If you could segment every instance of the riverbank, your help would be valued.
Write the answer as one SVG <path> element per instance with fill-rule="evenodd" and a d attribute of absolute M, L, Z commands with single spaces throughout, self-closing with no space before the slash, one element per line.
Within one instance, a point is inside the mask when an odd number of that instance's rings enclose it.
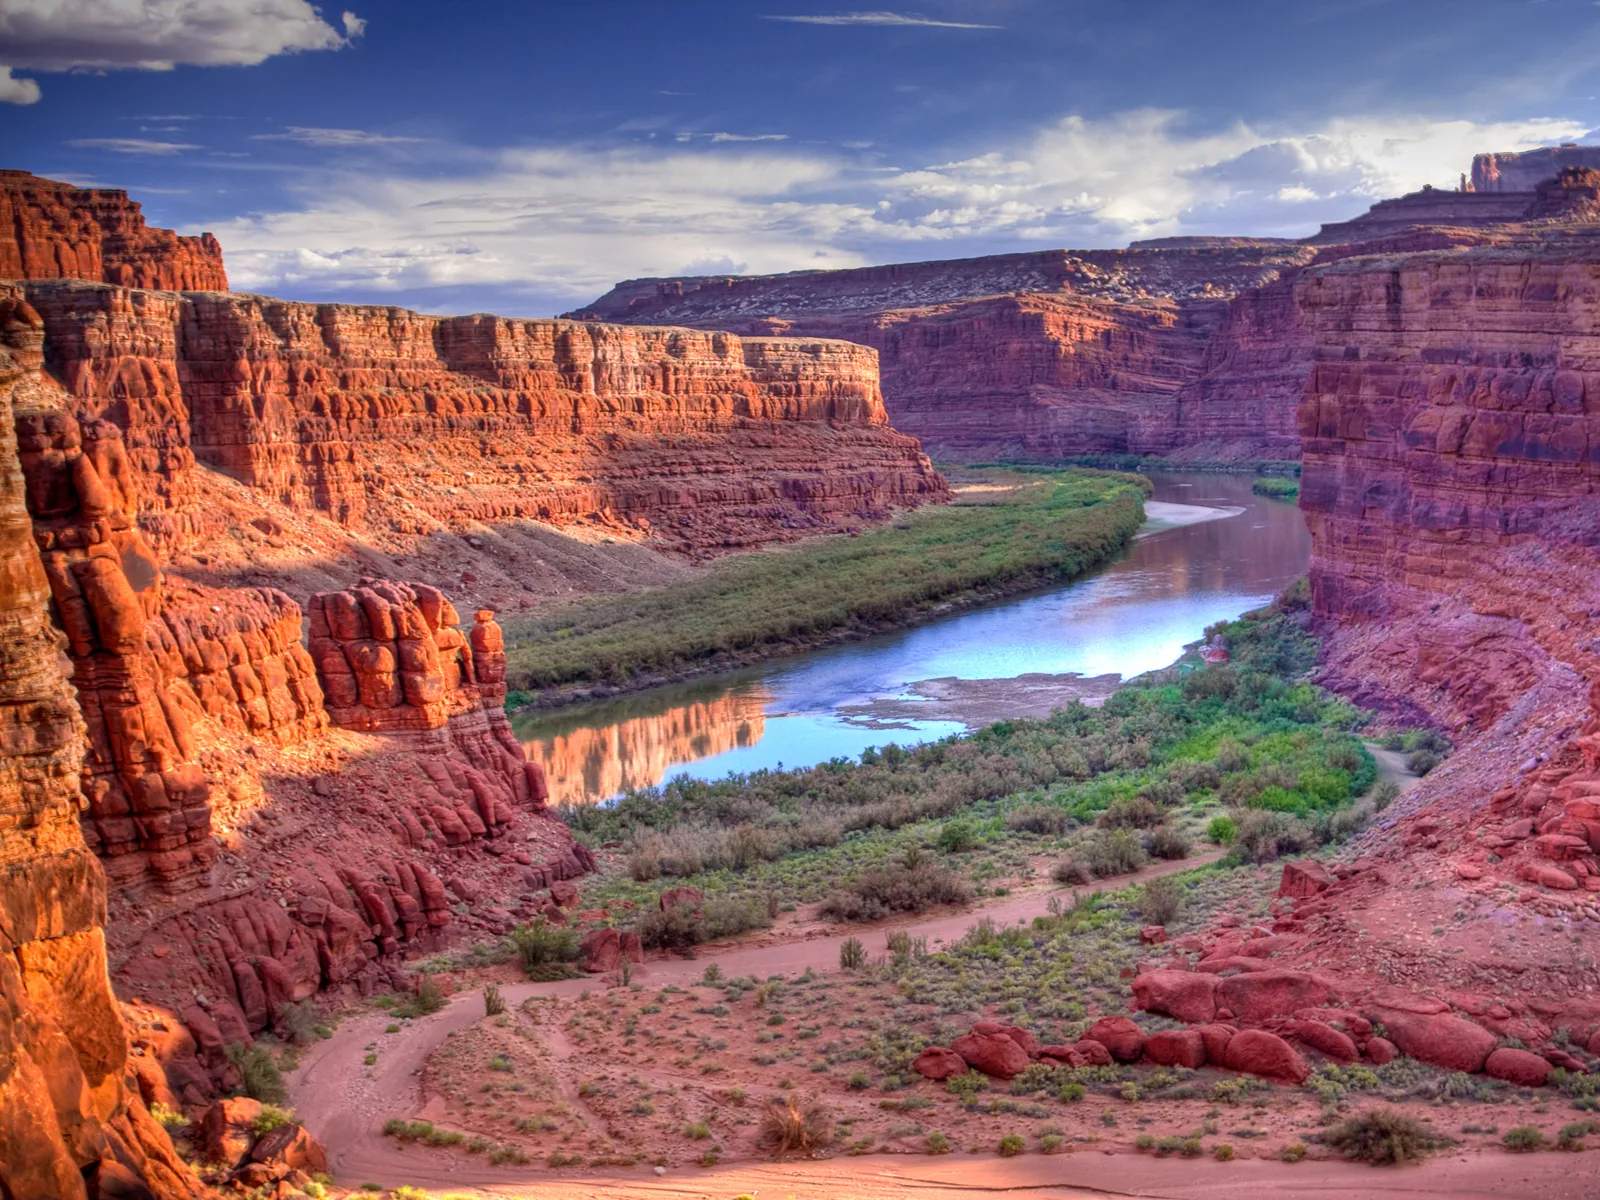
<path fill-rule="evenodd" d="M 1090 471 L 1023 473 L 998 470 L 966 473 L 956 480 L 957 502 L 944 508 L 920 510 L 858 537 L 814 539 L 788 548 L 725 560 L 689 582 L 632 595 L 585 602 L 532 621 L 506 625 L 511 708 L 556 706 L 675 682 L 910 626 L 1088 573 L 1121 553 L 1142 525 L 1150 483 L 1136 476 Z"/>

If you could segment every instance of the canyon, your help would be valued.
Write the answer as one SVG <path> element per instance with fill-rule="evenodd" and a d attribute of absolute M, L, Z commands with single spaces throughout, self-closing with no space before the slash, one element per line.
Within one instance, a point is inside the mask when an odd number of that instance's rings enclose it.
<path fill-rule="evenodd" d="M 1557 1030 L 1600 1047 L 1594 968 L 1526 946 L 1441 966 L 1414 942 L 1376 962 L 1362 937 L 1413 906 L 1443 920 L 1458 896 L 1587 937 L 1600 927 L 1600 720 L 1596 484 L 1600 469 L 1600 173 L 1575 164 L 1531 186 L 1498 155 L 1475 192 L 1416 192 L 1305 240 L 1199 239 L 783 276 L 629 281 L 572 319 L 437 318 L 395 308 L 294 302 L 229 292 L 216 241 L 149 229 L 125 195 L 0 172 L 9 241 L 0 245 L 0 1018 L 0 1183 L 11 1196 L 204 1196 L 151 1110 L 200 1110 L 241 1083 L 240 1050 L 304 1017 L 319 994 L 332 1005 L 415 988 L 407 961 L 567 910 L 596 857 L 550 812 L 573 776 L 599 776 L 602 752 L 580 735 L 524 748 L 505 717 L 505 643 L 498 617 L 555 596 L 628 587 L 714 555 L 853 528 L 949 494 L 917 440 L 945 458 L 1160 454 L 1178 461 L 1303 458 L 1300 503 L 1312 533 L 1311 603 L 1324 648 L 1318 681 L 1399 721 L 1448 731 L 1458 752 L 1375 822 L 1335 872 L 1286 871 L 1270 930 L 1217 931 L 1141 965 L 1140 1000 L 1228 969 L 1228 994 L 1251 992 L 1257 957 L 1298 976 L 1337 971 L 1418 1058 L 1434 1052 L 1415 1018 L 1464 1023 L 1554 1053 Z M 618 728 L 653 771 L 690 742 L 739 745 L 761 710 L 723 704 Z M 1376 973 L 1447 994 L 1419 999 L 1381 991 Z"/>
<path fill-rule="evenodd" d="M 1567 160 L 1530 179 L 1506 169 L 1505 186 L 1458 192 L 1430 188 L 1376 204 L 1367 213 L 1302 240 L 1189 237 L 1136 242 L 1124 250 L 1067 250 L 768 276 L 712 276 L 628 280 L 569 316 L 632 323 L 660 322 L 755 333 L 841 337 L 878 350 L 883 392 L 891 421 L 943 461 L 1056 460 L 1081 456 L 1157 456 L 1176 462 L 1296 460 L 1302 452 L 1296 413 L 1311 370 L 1313 339 L 1294 300 L 1295 283 L 1308 268 L 1348 257 L 1492 241 L 1497 229 L 1537 219 L 1571 219 L 1574 205 L 1537 191 Z"/>

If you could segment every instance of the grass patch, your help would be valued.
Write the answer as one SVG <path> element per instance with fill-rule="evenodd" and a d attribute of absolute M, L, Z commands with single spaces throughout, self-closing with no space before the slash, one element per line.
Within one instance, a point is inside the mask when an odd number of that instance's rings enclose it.
<path fill-rule="evenodd" d="M 857 538 L 819 538 L 789 550 L 727 558 L 693 581 L 626 596 L 589 600 L 540 618 L 507 624 L 508 679 L 512 688 L 525 692 L 568 684 L 625 685 L 639 679 L 727 661 L 730 655 L 749 662 L 831 638 L 904 625 L 954 601 L 1072 579 L 1102 564 L 1124 546 L 1142 522 L 1149 482 L 1135 476 L 1070 470 L 1028 479 L 1023 487 L 986 495 L 984 502 L 923 509 Z"/>
<path fill-rule="evenodd" d="M 1298 478 L 1272 477 L 1261 477 L 1252 482 L 1252 492 L 1257 495 L 1269 498 L 1289 501 L 1298 499 L 1300 488 Z"/>

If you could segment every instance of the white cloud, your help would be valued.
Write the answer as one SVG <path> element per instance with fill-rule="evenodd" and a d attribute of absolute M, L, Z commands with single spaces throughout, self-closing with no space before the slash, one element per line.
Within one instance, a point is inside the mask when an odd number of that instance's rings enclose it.
<path fill-rule="evenodd" d="M 751 142 L 786 141 L 790 136 L 786 134 L 771 134 L 743 135 L 725 132 L 715 132 L 710 135 L 710 140 L 714 143 Z"/>
<path fill-rule="evenodd" d="M 19 105 L 32 105 L 40 99 L 41 93 L 38 83 L 31 79 L 13 77 L 11 66 L 0 66 L 0 103 L 7 103 Z"/>
<path fill-rule="evenodd" d="M 290 296 L 393 298 L 436 308 L 429 296 L 450 296 L 450 307 L 483 306 L 490 295 L 535 297 L 542 311 L 577 306 L 621 278 L 692 273 L 723 262 L 761 273 L 1041 248 L 1125 245 L 1129 240 L 1178 234 L 1307 235 L 1321 223 L 1354 217 L 1374 201 L 1423 186 L 1452 187 L 1477 151 L 1522 149 L 1575 138 L 1583 127 L 1555 119 L 1483 124 L 1400 116 L 1336 119 L 1306 129 L 1262 131 L 1242 125 L 1194 132 L 1173 111 L 1137 110 L 1102 119 L 1066 117 L 1013 144 L 961 159 L 909 169 L 861 166 L 855 155 L 779 145 L 647 142 L 626 146 L 504 150 L 449 169 L 368 171 L 344 164 L 308 173 L 302 180 L 303 207 L 214 224 L 238 286 Z"/>
<path fill-rule="evenodd" d="M 412 144 L 426 141 L 421 138 L 380 134 L 354 129 L 291 126 L 281 133 L 253 135 L 253 140 L 298 142 L 319 146 L 344 147 L 376 145 Z"/>
<path fill-rule="evenodd" d="M 135 138 L 88 138 L 69 140 L 68 145 L 82 149 L 97 149 L 124 154 L 170 156 L 186 151 L 200 149 L 198 145 L 187 143 L 177 143 Z"/>
<path fill-rule="evenodd" d="M 346 10 L 342 14 L 341 19 L 347 38 L 356 38 L 364 34 L 367 24 L 366 20 L 357 16 L 354 12 Z"/>
<path fill-rule="evenodd" d="M 366 23 L 352 13 L 343 14 L 344 35 L 335 30 L 307 0 L 5 0 L 0 6 L 0 55 L 6 66 L 46 71 L 139 69 L 165 71 L 179 64 L 213 66 L 258 64 L 270 57 L 295 51 L 340 49 L 361 33 Z"/>
<path fill-rule="evenodd" d="M 997 25 L 949 21 L 929 18 L 916 14 L 904 14 L 886 11 L 860 11 L 843 14 L 827 15 L 766 15 L 765 20 L 817 25 L 846 26 L 932 27 L 939 28 L 991 30 L 1005 28 Z"/>

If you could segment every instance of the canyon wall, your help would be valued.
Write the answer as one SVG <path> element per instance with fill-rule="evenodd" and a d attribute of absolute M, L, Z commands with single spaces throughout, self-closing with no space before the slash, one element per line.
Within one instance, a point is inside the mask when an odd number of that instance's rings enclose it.
<path fill-rule="evenodd" d="M 211 234 L 188 237 L 145 225 L 140 205 L 129 200 L 126 191 L 111 189 L 83 189 L 20 171 L 0 171 L 0 279 L 78 279 L 156 290 L 227 291 L 221 247 Z"/>
<path fill-rule="evenodd" d="M 63 669 L 61 639 L 50 620 L 51 586 L 35 545 L 13 430 L 13 397 L 26 372 L 6 347 L 0 346 L 0 1192 L 13 1197 L 85 1198 L 91 1195 L 154 1195 L 166 1200 L 197 1195 L 202 1191 L 131 1084 L 128 1039 L 111 990 L 105 943 L 106 887 L 103 872 L 83 838 L 78 819 L 85 727 Z"/>
<path fill-rule="evenodd" d="M 632 322 L 655 321 L 790 335 L 839 337 L 877 349 L 884 396 L 894 426 L 918 437 L 934 456 L 967 462 L 1002 458 L 1053 459 L 1086 453 L 1293 458 L 1299 449 L 1281 361 L 1269 361 L 1285 336 L 1272 319 L 1293 320 L 1293 306 L 1280 295 L 1276 304 L 1245 300 L 1314 258 L 1314 249 L 1278 240 L 1182 238 L 1135 244 L 1127 250 L 1063 251 L 776 276 L 627 281 L 575 315 Z"/>
<path fill-rule="evenodd" d="M 1351 259 L 1309 270 L 1295 292 L 1313 346 L 1314 365 L 1299 416 L 1305 451 L 1301 501 L 1313 534 L 1312 585 L 1316 613 L 1330 623 L 1328 678 L 1376 702 L 1404 700 L 1412 712 L 1463 732 L 1485 730 L 1547 683 L 1582 708 L 1581 678 L 1600 668 L 1591 634 L 1600 606 L 1596 553 L 1600 535 L 1600 240 L 1592 228 L 1536 230 L 1509 244 Z"/>
<path fill-rule="evenodd" d="M 1477 154 L 1473 159 L 1470 180 L 1473 191 L 1481 193 L 1516 192 L 1531 192 L 1540 182 L 1556 175 L 1565 168 L 1574 167 L 1600 168 L 1600 146 L 1583 146 L 1568 144 L 1556 147 L 1544 147 L 1528 151 Z"/>
<path fill-rule="evenodd" d="M 47 365 L 81 415 L 110 420 L 125 432 L 130 462 L 149 498 L 141 525 L 148 540 L 168 555 L 215 539 L 227 517 L 199 499 L 195 464 L 213 469 L 293 512 L 316 513 L 400 549 L 446 531 L 527 521 L 610 529 L 680 553 L 702 555 L 794 537 L 885 514 L 891 507 L 943 500 L 948 490 L 911 439 L 888 428 L 877 384 L 876 356 L 857 345 L 813 339 L 748 338 L 680 329 L 634 329 L 583 322 L 430 317 L 394 308 L 301 304 L 237 294 L 172 295 L 81 283 L 26 284 L 26 299 L 43 321 Z"/>

